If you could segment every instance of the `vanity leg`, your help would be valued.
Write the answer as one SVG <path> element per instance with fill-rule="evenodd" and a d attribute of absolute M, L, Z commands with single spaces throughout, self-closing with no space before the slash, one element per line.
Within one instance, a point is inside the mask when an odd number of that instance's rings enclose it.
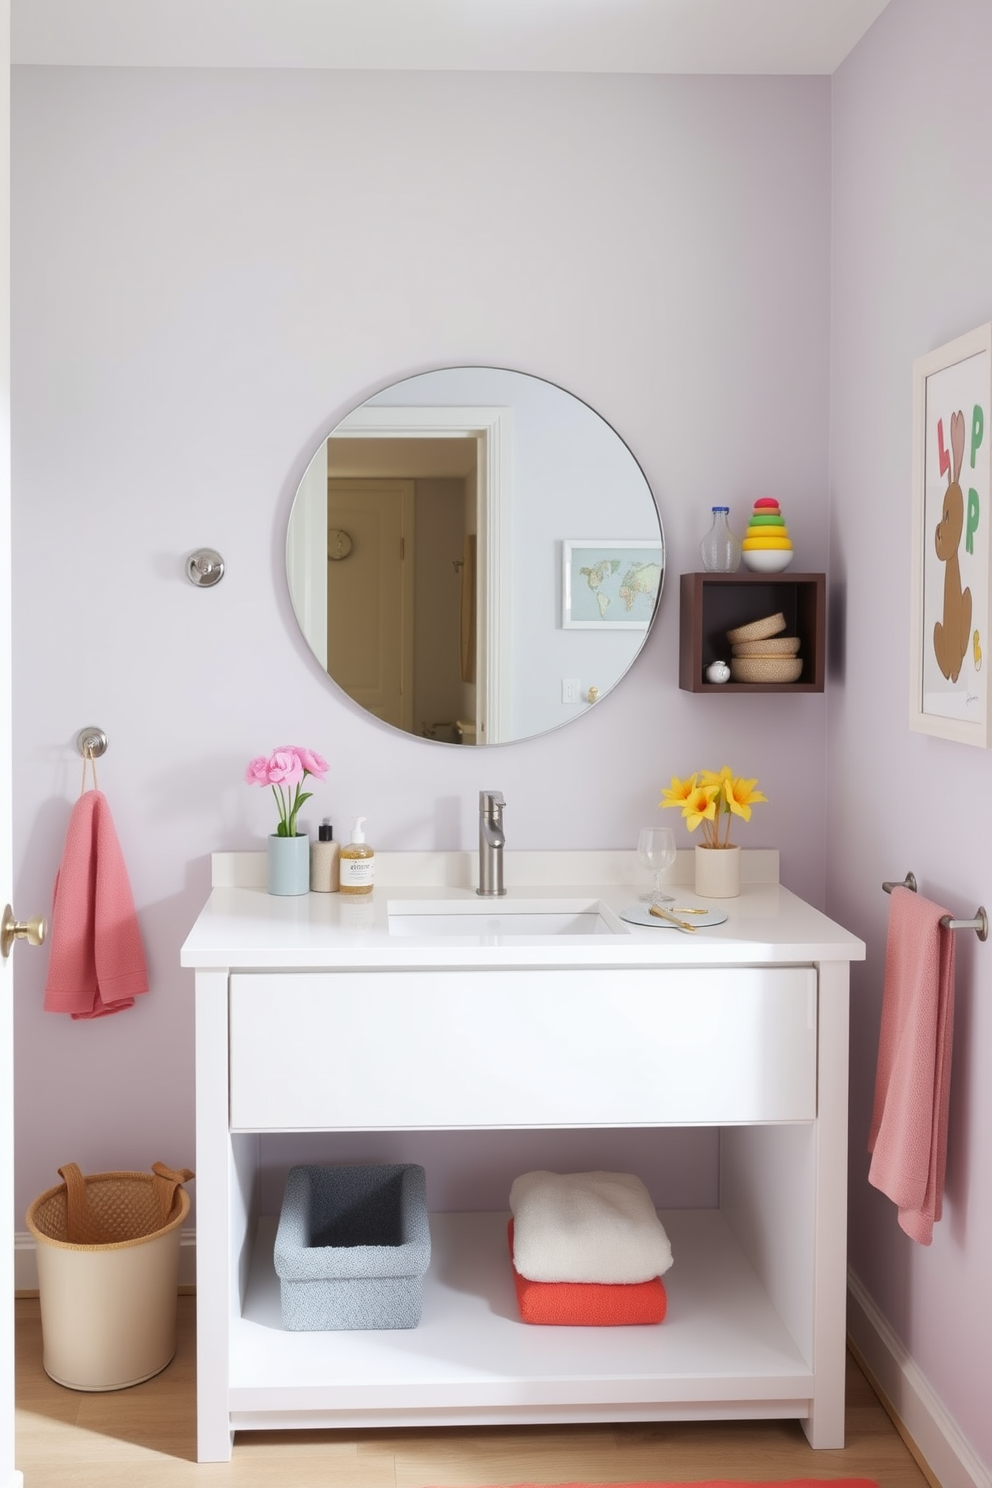
<path fill-rule="evenodd" d="M 813 1361 L 815 1383 L 809 1418 L 802 1425 L 813 1448 L 842 1448 L 845 1442 L 845 1409 L 847 1262 L 846 1258 L 849 1019 L 849 963 L 832 962 L 819 964 L 818 1003 L 818 1104 L 816 1128 L 816 1193 L 814 1250 L 815 1257 Z"/>
<path fill-rule="evenodd" d="M 229 1261 L 230 1231 L 230 1157 L 228 1079 L 228 973 L 222 970 L 196 972 L 196 1184 L 197 1206 L 197 1413 L 198 1461 L 230 1461 L 233 1445 L 228 1403 L 230 1278 Z"/>

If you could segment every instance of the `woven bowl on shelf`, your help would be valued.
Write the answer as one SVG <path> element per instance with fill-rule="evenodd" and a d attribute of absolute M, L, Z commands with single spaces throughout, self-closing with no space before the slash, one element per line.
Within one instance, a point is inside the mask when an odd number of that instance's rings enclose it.
<path fill-rule="evenodd" d="M 736 643 L 732 646 L 733 655 L 740 657 L 790 657 L 798 654 L 801 638 L 777 636 L 763 639 Z"/>
<path fill-rule="evenodd" d="M 797 681 L 802 674 L 803 662 L 800 657 L 753 656 L 733 658 L 730 663 L 732 680 L 737 682 L 758 683 L 789 683 Z"/>
<path fill-rule="evenodd" d="M 732 645 L 741 642 L 760 640 L 777 635 L 786 628 L 786 622 L 784 614 L 779 613 L 771 616 L 764 617 L 726 632 L 727 639 Z"/>

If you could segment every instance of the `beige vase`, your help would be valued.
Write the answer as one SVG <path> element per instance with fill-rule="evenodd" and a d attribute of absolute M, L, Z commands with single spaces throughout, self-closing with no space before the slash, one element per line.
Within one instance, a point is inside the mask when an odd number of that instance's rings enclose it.
<path fill-rule="evenodd" d="M 728 898 L 740 896 L 740 867 L 741 849 L 737 846 L 714 848 L 695 845 L 695 891 L 701 898 Z"/>

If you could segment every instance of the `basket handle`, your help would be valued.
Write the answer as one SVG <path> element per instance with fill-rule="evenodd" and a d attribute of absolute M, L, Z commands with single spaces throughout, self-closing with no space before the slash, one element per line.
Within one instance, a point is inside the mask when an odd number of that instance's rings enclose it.
<path fill-rule="evenodd" d="M 57 1169 L 66 1184 L 67 1196 L 66 1239 L 71 1244 L 85 1244 L 94 1243 L 94 1232 L 88 1211 L 85 1181 L 78 1165 L 74 1163 L 69 1163 Z"/>
<path fill-rule="evenodd" d="M 57 1170 L 67 1186 L 66 1240 L 72 1244 L 104 1244 L 105 1237 L 100 1233 L 89 1212 L 86 1183 L 78 1164 L 68 1163 Z M 159 1204 L 163 1223 L 169 1220 L 175 1200 L 176 1191 L 182 1183 L 196 1176 L 190 1169 L 174 1170 L 161 1163 L 152 1164 L 154 1190 Z"/>
<path fill-rule="evenodd" d="M 182 1183 L 195 1177 L 194 1171 L 188 1169 L 174 1170 L 157 1161 L 152 1166 L 154 1188 L 159 1204 L 163 1222 L 167 1222 L 171 1215 L 177 1190 Z"/>

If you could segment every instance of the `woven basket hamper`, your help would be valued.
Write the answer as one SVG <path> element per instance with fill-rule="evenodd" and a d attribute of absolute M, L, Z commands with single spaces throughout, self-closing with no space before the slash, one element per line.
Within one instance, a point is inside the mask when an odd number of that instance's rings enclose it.
<path fill-rule="evenodd" d="M 25 1220 L 37 1246 L 45 1373 L 58 1383 L 81 1391 L 108 1391 L 139 1383 L 163 1370 L 174 1355 L 176 1344 L 176 1309 L 181 1231 L 191 1203 L 182 1183 L 194 1176 L 190 1170 L 175 1171 L 156 1162 L 152 1172 L 109 1172 L 83 1176 L 74 1163 L 60 1169 L 64 1182 L 40 1195 L 30 1206 Z"/>

